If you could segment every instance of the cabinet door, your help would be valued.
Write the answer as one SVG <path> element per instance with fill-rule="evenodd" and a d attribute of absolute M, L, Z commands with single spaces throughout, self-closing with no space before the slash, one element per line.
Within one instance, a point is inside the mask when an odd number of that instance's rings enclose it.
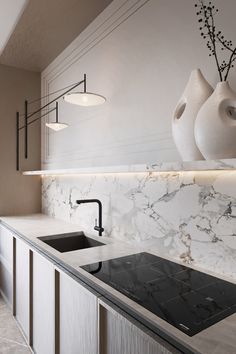
<path fill-rule="evenodd" d="M 30 336 L 29 330 L 30 331 L 29 325 L 30 321 L 30 277 L 30 251 L 27 245 L 22 241 L 16 238 L 15 255 L 15 300 L 16 298 L 15 314 L 16 318 L 22 329 L 28 341 Z"/>
<path fill-rule="evenodd" d="M 0 287 L 3 297 L 10 307 L 13 307 L 13 257 L 14 239 L 12 234 L 8 229 L 1 225 L 0 226 Z"/>
<path fill-rule="evenodd" d="M 38 354 L 55 354 L 55 290 L 54 292 L 55 285 L 54 266 L 44 258 L 37 253 L 33 252 L 33 347 L 34 351 Z"/>
<path fill-rule="evenodd" d="M 60 306 L 59 304 L 60 312 L 60 354 L 94 354 L 98 353 L 98 341 L 97 328 L 98 324 L 97 305 L 97 297 L 73 279 L 64 273 L 60 271 Z"/>
<path fill-rule="evenodd" d="M 159 337 L 155 336 L 155 339 L 144 332 L 134 324 L 129 321 L 129 320 L 106 304 L 99 300 L 99 340 L 100 354 L 171 354 L 175 354 L 180 353 Z"/>

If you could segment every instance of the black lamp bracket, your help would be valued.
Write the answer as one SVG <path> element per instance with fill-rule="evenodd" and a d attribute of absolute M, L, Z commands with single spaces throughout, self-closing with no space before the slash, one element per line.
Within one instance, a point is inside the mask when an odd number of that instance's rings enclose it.
<path fill-rule="evenodd" d="M 54 111 L 56 111 L 56 122 L 58 122 L 58 100 L 79 86 L 83 84 L 84 86 L 84 93 L 86 93 L 86 74 L 84 74 L 84 78 L 80 81 L 53 92 L 47 95 L 34 100 L 29 102 L 25 99 L 24 108 L 24 113 L 22 114 L 16 111 L 16 170 L 19 171 L 20 167 L 20 151 L 19 147 L 20 139 L 20 131 L 24 129 L 24 156 L 26 160 L 28 157 L 28 126 L 37 121 L 42 119 L 45 116 Z M 64 91 L 56 97 L 40 108 L 30 113 L 28 111 L 29 106 L 34 103 L 40 101 L 58 93 Z M 20 126 L 20 121 L 22 117 L 24 120 L 23 126 Z M 56 103 L 55 107 L 48 109 L 55 101 Z M 33 119 L 32 118 L 39 114 L 39 116 Z"/>

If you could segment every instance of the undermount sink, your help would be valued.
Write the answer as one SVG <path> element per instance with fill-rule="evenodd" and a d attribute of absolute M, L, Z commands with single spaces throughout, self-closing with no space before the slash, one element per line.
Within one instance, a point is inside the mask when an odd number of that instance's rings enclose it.
<path fill-rule="evenodd" d="M 76 232 L 78 233 L 71 233 L 61 234 L 49 236 L 38 237 L 38 240 L 39 239 L 53 248 L 62 253 L 67 252 L 83 249 L 94 247 L 102 246 L 105 244 L 103 243 L 93 239 L 86 236 L 81 232 Z"/>

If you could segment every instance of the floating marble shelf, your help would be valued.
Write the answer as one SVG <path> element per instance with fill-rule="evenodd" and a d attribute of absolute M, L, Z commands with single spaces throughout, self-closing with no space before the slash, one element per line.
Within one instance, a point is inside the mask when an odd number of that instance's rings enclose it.
<path fill-rule="evenodd" d="M 45 170 L 31 171 L 24 171 L 22 175 L 67 175 L 90 174 L 96 174 L 119 173 L 135 173 L 158 172 L 167 172 L 165 173 L 176 171 L 176 172 L 189 171 L 203 171 L 226 170 L 236 170 L 236 159 L 226 159 L 224 160 L 204 161 L 182 162 L 176 162 L 172 163 L 170 162 L 151 164 L 126 165 L 118 166 L 91 167 L 84 168 L 64 169 Z"/>

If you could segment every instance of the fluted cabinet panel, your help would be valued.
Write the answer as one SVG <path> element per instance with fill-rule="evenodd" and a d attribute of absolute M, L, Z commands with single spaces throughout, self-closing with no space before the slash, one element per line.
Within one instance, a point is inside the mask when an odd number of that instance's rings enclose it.
<path fill-rule="evenodd" d="M 181 354 L 160 338 L 156 337 L 155 339 L 144 332 L 119 313 L 108 306 L 101 301 L 99 305 L 99 340 L 100 354 L 171 354 Z"/>
<path fill-rule="evenodd" d="M 34 351 L 38 354 L 54 354 L 55 350 L 55 284 L 54 269 L 53 265 L 44 258 L 38 254 L 34 252 L 33 255 L 33 347 Z"/>
<path fill-rule="evenodd" d="M 60 354 L 98 354 L 97 341 L 98 343 L 97 328 L 98 324 L 97 317 L 97 297 L 90 292 L 77 282 L 62 272 L 60 272 Z"/>

